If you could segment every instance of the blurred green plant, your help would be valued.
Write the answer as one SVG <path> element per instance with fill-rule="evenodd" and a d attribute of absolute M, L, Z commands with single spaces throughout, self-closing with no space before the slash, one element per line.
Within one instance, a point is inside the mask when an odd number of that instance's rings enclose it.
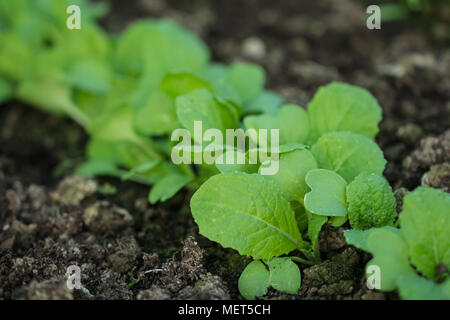
<path fill-rule="evenodd" d="M 381 19 L 383 22 L 387 22 L 403 20 L 410 18 L 414 15 L 418 15 L 432 19 L 436 18 L 441 8 L 442 8 L 447 4 L 448 6 L 447 0 L 398 0 L 394 1 L 389 1 L 379 4 L 381 11 Z M 364 1 L 367 3 L 373 4 L 373 1 Z"/>
<path fill-rule="evenodd" d="M 90 176 L 99 175 L 109 175 L 155 185 L 149 198 L 152 203 L 169 198 L 185 185 L 197 186 L 199 181 L 219 172 L 215 167 L 204 167 L 198 174 L 188 165 L 174 165 L 170 160 L 171 143 L 169 137 L 172 131 L 182 125 L 177 112 L 184 108 L 176 105 L 177 98 L 199 89 L 207 90 L 219 104 L 232 111 L 233 127 L 238 127 L 238 118 L 249 113 L 275 112 L 283 100 L 278 95 L 264 89 L 264 72 L 261 67 L 246 63 L 238 63 L 228 66 L 210 62 L 210 51 L 200 39 L 171 21 L 146 19 L 134 22 L 120 36 L 109 36 L 95 21 L 108 11 L 104 3 L 94 3 L 84 0 L 0 0 L 0 102 L 14 98 L 49 112 L 69 116 L 85 128 L 90 137 L 87 149 L 88 161 L 78 168 L 77 172 Z M 66 7 L 74 3 L 81 8 L 81 30 L 69 30 L 66 26 Z"/>

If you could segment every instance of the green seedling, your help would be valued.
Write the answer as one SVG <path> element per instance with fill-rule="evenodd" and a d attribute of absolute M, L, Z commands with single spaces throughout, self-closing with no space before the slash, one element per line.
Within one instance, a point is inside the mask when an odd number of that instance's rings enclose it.
<path fill-rule="evenodd" d="M 389 227 L 373 228 L 366 230 L 348 230 L 344 232 L 347 242 L 372 254 L 374 258 L 366 265 L 367 277 L 371 276 L 371 266 L 377 266 L 380 271 L 380 285 L 378 289 L 385 291 L 390 291 L 398 289 L 400 296 L 404 299 L 422 300 L 431 299 L 450 299 L 450 279 L 448 271 L 450 267 L 450 236 L 449 232 L 450 220 L 449 210 L 450 206 L 450 195 L 440 190 L 427 187 L 419 187 L 404 198 L 403 210 L 400 214 L 400 229 Z"/>

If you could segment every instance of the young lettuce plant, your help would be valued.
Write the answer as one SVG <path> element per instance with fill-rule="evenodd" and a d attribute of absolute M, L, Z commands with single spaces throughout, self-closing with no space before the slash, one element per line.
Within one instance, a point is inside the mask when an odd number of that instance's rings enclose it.
<path fill-rule="evenodd" d="M 237 63 L 227 66 L 211 62 L 209 49 L 198 37 L 171 21 L 146 19 L 133 23 L 118 37 L 108 36 L 94 20 L 105 13 L 105 7 L 102 3 L 92 4 L 84 0 L 54 0 L 44 1 L 24 0 L 12 1 L 0 0 L 0 102 L 15 98 L 51 113 L 69 116 L 85 128 L 90 137 L 87 149 L 88 161 L 78 168 L 77 172 L 88 176 L 107 175 L 133 180 L 154 186 L 149 195 L 150 202 L 154 203 L 168 199 L 185 186 L 195 188 L 210 176 L 220 171 L 213 166 L 204 166 L 195 171 L 188 165 L 174 165 L 170 159 L 171 147 L 170 134 L 178 127 L 190 128 L 196 112 L 201 111 L 208 115 L 218 109 L 226 111 L 214 120 L 211 125 L 220 124 L 223 129 L 237 127 L 243 115 L 266 112 L 275 113 L 282 100 L 278 95 L 264 89 L 264 72 L 261 67 L 246 63 Z M 71 4 L 79 5 L 82 13 L 81 30 L 67 30 L 66 25 L 66 7 Z M 189 101 L 195 101 L 195 107 Z"/>
<path fill-rule="evenodd" d="M 399 216 L 400 224 L 400 229 L 388 227 L 371 228 L 367 230 L 345 230 L 345 236 L 348 243 L 372 254 L 374 258 L 366 265 L 366 273 L 369 278 L 373 273 L 374 267 L 379 269 L 379 289 L 386 291 L 398 290 L 399 294 L 403 299 L 424 300 L 450 300 L 450 279 L 449 275 L 450 263 L 450 236 L 449 232 L 450 224 L 450 194 L 430 187 L 420 187 L 404 197 L 403 209 Z"/>
<path fill-rule="evenodd" d="M 372 139 L 378 131 L 378 123 L 381 119 L 381 108 L 367 90 L 341 83 L 332 83 L 319 89 L 306 110 L 294 105 L 282 106 L 276 114 L 251 115 L 244 118 L 245 128 L 266 129 L 280 129 L 280 145 L 279 149 L 278 172 L 273 175 L 262 175 L 260 170 L 271 163 L 260 163 L 258 172 L 247 171 L 245 167 L 236 166 L 210 178 L 196 191 L 191 200 L 191 211 L 201 234 L 225 247 L 237 250 L 240 254 L 250 256 L 254 259 L 244 271 L 239 281 L 240 292 L 247 299 L 263 296 L 270 285 L 277 290 L 293 293 L 297 292 L 301 282 L 299 269 L 293 261 L 309 265 L 320 262 L 318 238 L 323 224 L 342 225 L 350 218 L 350 224 L 355 228 L 392 226 L 396 216 L 395 201 L 391 188 L 382 175 L 386 162 L 380 149 Z"/>
<path fill-rule="evenodd" d="M 185 186 L 195 189 L 209 177 L 220 172 L 215 166 L 201 166 L 195 172 L 189 165 L 172 163 L 170 134 L 177 128 L 186 128 L 193 134 L 193 121 L 202 121 L 205 129 L 212 128 L 222 130 L 237 128 L 243 115 L 251 113 L 274 112 L 282 100 L 278 95 L 263 89 L 264 81 L 264 73 L 261 67 L 246 63 L 235 63 L 229 67 L 209 62 L 209 50 L 197 37 L 181 28 L 172 22 L 164 20 L 160 21 L 145 20 L 132 24 L 118 39 L 113 61 L 114 68 L 125 79 L 134 79 L 127 94 L 129 103 L 117 104 L 99 120 L 91 131 L 91 140 L 88 147 L 88 162 L 79 168 L 78 172 L 88 175 L 108 174 L 154 185 L 149 194 L 150 203 L 165 201 Z"/>

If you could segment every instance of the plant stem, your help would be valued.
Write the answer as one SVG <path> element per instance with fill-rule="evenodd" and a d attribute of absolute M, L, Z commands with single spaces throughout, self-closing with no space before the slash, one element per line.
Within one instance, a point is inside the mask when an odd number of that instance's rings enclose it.
<path fill-rule="evenodd" d="M 314 265 L 314 262 L 309 261 L 296 256 L 291 256 L 290 258 L 293 260 L 303 264 L 310 265 Z"/>

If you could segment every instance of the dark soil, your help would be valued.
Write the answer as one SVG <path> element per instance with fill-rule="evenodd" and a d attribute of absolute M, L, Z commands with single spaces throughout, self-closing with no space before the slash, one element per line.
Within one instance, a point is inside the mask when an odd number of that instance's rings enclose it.
<path fill-rule="evenodd" d="M 13 101 L 0 109 L 0 299 L 215 299 L 240 298 L 237 288 L 237 279 L 249 260 L 200 236 L 189 210 L 189 192 L 182 193 L 162 205 L 152 206 L 147 202 L 148 187 L 106 178 L 92 180 L 70 175 L 70 170 L 83 161 L 86 137 L 81 128 L 69 120 L 49 115 Z M 422 184 L 450 191 L 450 50 L 441 37 L 441 25 L 424 25 L 414 20 L 391 24 L 383 24 L 381 30 L 367 30 L 362 13 L 365 9 L 353 1 L 246 0 L 236 1 L 225 0 L 167 1 L 145 0 L 130 2 L 112 1 L 112 12 L 101 22 L 111 32 L 118 32 L 137 17 L 164 17 L 173 19 L 200 35 L 212 49 L 214 60 L 228 63 L 243 60 L 259 63 L 266 69 L 268 88 L 280 93 L 290 102 L 305 106 L 319 86 L 335 80 L 347 82 L 370 89 L 383 108 L 384 118 L 377 139 L 388 161 L 385 175 L 395 190 L 400 210 L 403 196 L 409 191 Z M 386 294 L 367 290 L 364 284 L 363 268 L 370 256 L 345 244 L 341 228 L 326 227 L 321 234 L 322 264 L 302 269 L 302 287 L 298 295 L 285 295 L 272 291 L 266 297 L 274 299 L 377 299 L 396 298 L 395 294 Z M 82 289 L 70 291 L 66 285 L 66 268 L 71 265 L 80 265 Z"/>

